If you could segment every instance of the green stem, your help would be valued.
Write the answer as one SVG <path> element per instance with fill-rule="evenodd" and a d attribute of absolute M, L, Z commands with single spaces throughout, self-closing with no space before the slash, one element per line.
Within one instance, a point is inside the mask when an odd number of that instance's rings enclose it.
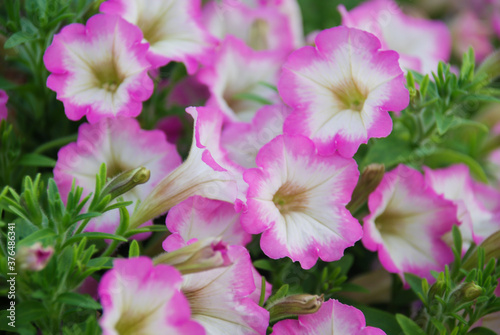
<path fill-rule="evenodd" d="M 77 140 L 77 134 L 73 134 L 68 136 L 56 139 L 53 140 L 45 143 L 34 150 L 34 153 L 39 154 L 48 150 L 56 147 L 60 147 L 71 142 L 73 142 Z"/>
<path fill-rule="evenodd" d="M 120 242 L 115 240 L 113 240 L 109 245 L 106 250 L 102 253 L 101 257 L 108 257 L 115 251 L 118 246 Z"/>

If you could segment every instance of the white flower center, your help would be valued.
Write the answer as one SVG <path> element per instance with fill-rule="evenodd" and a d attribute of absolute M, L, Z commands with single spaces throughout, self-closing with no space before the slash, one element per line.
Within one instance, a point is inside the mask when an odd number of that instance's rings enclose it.
<path fill-rule="evenodd" d="M 352 78 L 350 80 L 332 88 L 332 92 L 334 96 L 344 110 L 351 110 L 361 112 L 363 109 L 365 101 L 368 95 L 368 91 L 361 86 L 357 84 Z"/>

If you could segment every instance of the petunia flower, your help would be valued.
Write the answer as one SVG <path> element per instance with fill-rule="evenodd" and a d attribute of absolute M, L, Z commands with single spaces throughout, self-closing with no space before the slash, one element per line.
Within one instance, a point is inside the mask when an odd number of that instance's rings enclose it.
<path fill-rule="evenodd" d="M 78 120 L 86 115 L 89 122 L 94 123 L 105 117 L 128 116 L 134 117 L 140 113 L 142 108 L 142 101 L 146 100 L 151 96 L 154 87 L 153 82 L 148 75 L 150 64 L 146 59 L 148 45 L 143 43 L 141 31 L 136 27 L 117 16 L 99 14 L 90 18 L 85 25 L 75 23 L 64 27 L 61 32 L 55 35 L 52 43 L 47 49 L 43 57 L 45 65 L 51 73 L 47 81 L 47 86 L 57 92 L 57 99 L 63 102 L 66 115 L 71 120 Z"/>
<path fill-rule="evenodd" d="M 52 246 L 44 247 L 41 242 L 37 242 L 32 245 L 28 247 L 21 247 L 17 254 L 20 269 L 32 271 L 39 271 L 45 268 L 52 256 L 54 252 L 54 248 Z"/>
<path fill-rule="evenodd" d="M 249 122 L 264 102 L 279 102 L 279 95 L 266 84 L 276 85 L 278 78 L 278 74 L 284 59 L 281 55 L 270 52 L 252 50 L 241 41 L 228 35 L 215 57 L 214 64 L 199 71 L 199 80 L 208 86 L 211 94 L 206 106 L 219 108 L 229 121 L 238 121 Z M 259 99 L 264 100 L 262 103 Z"/>
<path fill-rule="evenodd" d="M 283 125 L 286 118 L 291 112 L 290 108 L 282 104 L 276 105 L 268 105 L 259 109 L 253 118 L 251 123 L 245 123 L 239 122 L 235 123 L 231 123 L 224 127 L 221 137 L 221 142 L 222 146 L 227 152 L 227 157 L 237 164 L 245 168 L 251 168 L 256 167 L 255 159 L 260 149 L 277 136 L 283 133 Z"/>
<path fill-rule="evenodd" d="M 382 44 L 382 50 L 396 50 L 400 56 L 400 64 L 403 69 L 409 69 L 424 73 L 429 73 L 436 70 L 439 61 L 448 61 L 451 51 L 451 35 L 445 23 L 405 15 L 394 0 L 371 0 L 360 5 L 348 12 L 343 5 L 338 6 L 342 16 L 342 24 L 348 27 L 361 29 L 371 33 L 378 37 Z"/>
<path fill-rule="evenodd" d="M 233 335 L 260 334 L 265 335 L 269 322 L 269 313 L 249 297 L 255 291 L 255 287 L 251 261 L 247 250 L 240 246 L 230 246 L 228 252 L 233 264 L 223 268 L 219 268 L 203 272 L 185 275 L 181 289 L 188 300 L 192 313 L 192 318 L 201 324 L 205 329 L 207 335 L 229 334 Z"/>
<path fill-rule="evenodd" d="M 298 320 L 287 320 L 279 321 L 273 328 L 273 335 L 334 335 L 338 334 L 361 335 L 385 335 L 385 332 L 378 328 L 372 327 L 367 327 L 364 315 L 361 311 L 351 306 L 345 305 L 336 300 L 330 299 L 322 304 L 320 309 L 316 313 L 298 316 Z"/>
<path fill-rule="evenodd" d="M 198 64 L 214 46 L 215 41 L 201 26 L 199 21 L 200 17 L 201 0 L 108 0 L 100 5 L 100 10 L 105 13 L 118 15 L 129 22 L 139 27 L 143 34 L 144 38 L 149 44 L 148 59 L 154 68 L 166 65 L 170 60 L 184 63 L 189 74 L 193 73 L 198 69 Z"/>
<path fill-rule="evenodd" d="M 312 141 L 305 137 L 280 135 L 263 147 L 257 156 L 257 168 L 246 170 L 243 179 L 249 184 L 247 206 L 247 211 L 242 214 L 242 226 L 248 232 L 254 234 L 263 233 L 261 239 L 261 247 L 265 254 L 274 259 L 288 256 L 294 261 L 299 261 L 304 269 L 310 269 L 316 262 L 318 257 L 325 261 L 333 261 L 341 258 L 345 249 L 361 238 L 362 231 L 360 226 L 345 207 L 350 200 L 352 192 L 357 182 L 359 174 L 355 161 L 335 155 L 321 156 L 317 153 Z"/>
<path fill-rule="evenodd" d="M 315 40 L 316 47 L 307 46 L 297 50 L 290 55 L 284 65 L 278 85 L 279 92 L 284 102 L 294 110 L 285 122 L 284 133 L 306 135 L 314 141 L 320 154 L 331 154 L 337 150 L 343 157 L 352 157 L 361 143 L 367 143 L 368 139 L 374 137 L 384 137 L 390 134 L 393 125 L 388 111 L 400 111 L 408 105 L 409 97 L 403 73 L 399 66 L 397 53 L 393 51 L 380 51 L 380 43 L 375 36 L 359 30 L 345 27 L 336 27 L 325 30 L 318 34 Z"/>
<path fill-rule="evenodd" d="M 213 0 L 203 6 L 203 23 L 212 35 L 223 41 L 226 36 L 231 35 L 243 41 L 247 45 L 255 50 L 271 50 L 279 52 L 288 53 L 294 49 L 294 40 L 291 20 L 275 6 L 266 6 L 258 4 L 251 6 L 240 1 L 230 0 L 217 1 Z"/>
<path fill-rule="evenodd" d="M 135 227 L 163 213 L 192 196 L 197 195 L 212 199 L 235 203 L 246 191 L 239 167 L 226 158 L 227 154 L 220 146 L 220 136 L 223 119 L 222 113 L 216 109 L 204 107 L 190 107 L 185 110 L 194 118 L 193 142 L 187 159 L 175 170 L 164 177 L 141 203 L 131 217 L 131 227 Z"/>
<path fill-rule="evenodd" d="M 463 54 L 467 52 L 470 47 L 473 47 L 475 56 L 477 62 L 481 61 L 494 51 L 494 48 L 490 40 L 492 36 L 492 32 L 488 25 L 483 21 L 471 10 L 465 10 L 451 21 L 450 28 L 453 40 L 453 50 L 454 54 L 457 58 L 461 58 Z"/>
<path fill-rule="evenodd" d="M 381 263 L 388 272 L 396 273 L 402 276 L 404 272 L 412 273 L 424 278 L 432 279 L 431 270 L 441 271 L 445 265 L 453 260 L 452 250 L 442 239 L 443 235 L 451 230 L 452 226 L 457 223 L 456 214 L 456 208 L 452 203 L 436 193 L 429 187 L 425 185 L 424 178 L 420 172 L 403 165 L 401 165 L 386 174 L 377 188 L 369 197 L 368 204 L 370 214 L 364 219 L 362 244 L 369 250 L 377 251 Z"/>
<path fill-rule="evenodd" d="M 74 178 L 76 185 L 84 188 L 83 197 L 95 190 L 96 176 L 102 163 L 106 163 L 108 178 L 114 177 L 120 173 L 140 167 L 144 167 L 150 170 L 150 178 L 147 183 L 137 186 L 123 195 L 125 201 L 136 201 L 145 199 L 159 181 L 181 164 L 181 159 L 174 144 L 168 143 L 163 132 L 158 130 L 147 131 L 140 128 L 139 124 L 135 119 L 127 118 L 118 118 L 114 119 L 104 119 L 94 124 L 82 124 L 79 129 L 77 142 L 71 143 L 60 149 L 58 156 L 58 160 L 54 169 L 54 178 L 59 189 L 62 199 L 66 200 Z M 97 218 L 91 220 L 86 230 L 113 233 L 120 222 L 119 210 L 112 210 Z M 135 205 L 131 204 L 128 210 L 132 211 Z"/>
<path fill-rule="evenodd" d="M 103 316 L 98 320 L 104 335 L 162 334 L 183 335 L 201 335 L 205 334 L 204 328 L 191 319 L 191 314 L 188 302 L 179 289 L 182 283 L 182 278 L 179 272 L 171 266 L 163 265 L 154 266 L 151 260 L 145 257 L 127 259 L 115 259 L 113 268 L 104 275 L 99 284 L 98 292 L 103 309 Z"/>
<path fill-rule="evenodd" d="M 250 242 L 251 236 L 243 230 L 240 224 L 240 214 L 235 211 L 234 204 L 217 200 L 208 199 L 198 196 L 193 196 L 170 209 L 166 219 L 166 225 L 171 233 L 163 243 L 163 248 L 167 251 L 171 251 L 185 246 L 203 238 L 212 237 L 219 237 L 226 243 L 230 245 L 245 245 Z"/>
<path fill-rule="evenodd" d="M 4 90 L 0 90 L 0 120 L 8 118 L 7 117 L 8 113 L 6 105 L 8 101 L 8 97 L 9 98 L 7 94 Z"/>
<path fill-rule="evenodd" d="M 476 182 L 471 178 L 468 167 L 462 164 L 458 164 L 446 168 L 434 170 L 424 167 L 426 182 L 434 191 L 455 204 L 457 208 L 456 216 L 461 223 L 460 228 L 465 249 L 469 247 L 472 242 L 478 244 L 493 233 L 500 229 L 500 222 L 498 219 L 498 201 L 490 205 L 484 200 L 493 201 L 500 198 L 500 192 L 476 185 Z"/>

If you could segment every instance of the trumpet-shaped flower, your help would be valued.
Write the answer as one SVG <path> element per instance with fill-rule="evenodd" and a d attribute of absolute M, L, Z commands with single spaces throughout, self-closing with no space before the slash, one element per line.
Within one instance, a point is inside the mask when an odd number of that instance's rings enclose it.
<path fill-rule="evenodd" d="M 470 175 L 468 166 L 461 164 L 442 169 L 433 170 L 425 168 L 426 183 L 437 193 L 441 195 L 455 204 L 457 208 L 456 216 L 461 223 L 460 229 L 463 239 L 465 249 L 473 242 L 479 244 L 490 235 L 500 229 L 500 221 L 498 221 L 498 199 L 500 198 L 500 193 L 492 189 L 487 189 L 476 185 Z M 497 200 L 497 202 L 490 205 L 485 200 L 489 198 L 489 202 Z M 489 193 L 491 194 L 483 194 L 483 192 Z"/>
<path fill-rule="evenodd" d="M 194 196 L 173 207 L 169 212 L 166 219 L 166 225 L 171 233 L 163 243 L 163 248 L 167 251 L 175 250 L 203 238 L 212 237 L 219 237 L 226 243 L 230 245 L 245 245 L 250 242 L 251 236 L 243 230 L 240 224 L 240 213 L 236 212 L 233 204 L 226 202 L 204 198 L 199 196 Z"/>
<path fill-rule="evenodd" d="M 99 14 L 90 18 L 85 25 L 79 24 L 71 24 L 63 28 L 60 33 L 56 34 L 52 43 L 47 49 L 43 57 L 45 65 L 51 74 L 47 81 L 47 86 L 57 92 L 57 98 L 63 102 L 67 117 L 71 120 L 77 120 L 86 115 L 89 122 L 94 123 L 104 117 L 127 116 L 137 116 L 141 111 L 143 101 L 149 98 L 153 91 L 154 85 L 147 72 L 151 65 L 146 59 L 148 45 L 141 43 L 142 39 L 141 30 L 117 16 Z"/>
<path fill-rule="evenodd" d="M 338 334 L 361 335 L 385 335 L 385 332 L 380 329 L 372 327 L 367 327 L 364 315 L 361 311 L 351 306 L 345 305 L 336 300 L 330 299 L 322 304 L 321 308 L 316 313 L 297 316 L 299 320 L 284 320 L 277 323 L 273 328 L 273 335 L 334 335 Z"/>
<path fill-rule="evenodd" d="M 203 107 L 190 107 L 185 110 L 194 118 L 194 130 L 192 146 L 187 159 L 174 171 L 162 179 L 135 211 L 131 218 L 131 226 L 135 227 L 167 211 L 171 208 L 192 196 L 197 195 L 212 199 L 235 203 L 237 198 L 241 198 L 246 191 L 239 167 L 226 158 L 227 154 L 220 146 L 220 136 L 223 119 L 222 113 L 215 109 Z"/>
<path fill-rule="evenodd" d="M 138 122 L 134 119 L 128 118 L 118 118 L 114 119 L 104 119 L 94 124 L 82 124 L 79 129 L 77 143 L 71 143 L 61 149 L 58 154 L 58 160 L 54 170 L 54 178 L 63 199 L 67 198 L 74 178 L 76 185 L 84 189 L 84 196 L 94 191 L 98 172 L 102 163 L 106 163 L 108 177 L 113 177 L 123 172 L 135 169 L 142 166 L 150 170 L 150 178 L 147 183 L 137 186 L 123 195 L 124 201 L 132 201 L 143 200 L 163 177 L 167 175 L 179 165 L 181 161 L 174 144 L 168 143 L 163 132 L 158 130 L 148 131 L 141 129 Z M 113 233 L 119 224 L 119 213 L 116 209 L 105 213 L 102 217 L 91 220 L 86 229 L 92 231 L 108 232 Z M 129 209 L 133 209 L 133 203 Z"/>
<path fill-rule="evenodd" d="M 247 45 L 255 50 L 273 50 L 287 53 L 293 50 L 294 46 L 294 42 L 292 28 L 290 19 L 277 8 L 273 6 L 267 6 L 257 5 L 252 7 L 240 1 L 230 0 L 224 0 L 222 1 L 212 1 L 206 4 L 203 8 L 203 22 L 205 26 L 213 35 L 222 40 L 228 35 L 236 37 L 245 42 Z"/>
<path fill-rule="evenodd" d="M 261 239 L 261 247 L 265 254 L 274 259 L 288 256 L 294 261 L 299 261 L 304 269 L 310 269 L 316 262 L 318 257 L 325 261 L 333 261 L 341 258 L 345 249 L 353 245 L 362 235 L 361 227 L 345 207 L 350 200 L 352 192 L 357 182 L 359 174 L 355 161 L 335 155 L 321 156 L 317 153 L 312 141 L 305 137 L 280 135 L 262 148 L 257 156 L 257 168 L 246 170 L 243 178 L 249 185 L 247 207 L 247 211 L 242 214 L 242 226 L 248 232 L 254 234 L 263 233 Z"/>
<path fill-rule="evenodd" d="M 359 5 L 348 13 L 343 5 L 338 6 L 342 16 L 342 24 L 346 26 L 361 29 L 369 32 L 380 38 L 383 50 L 396 50 L 400 55 L 400 63 L 402 68 L 409 69 L 425 73 L 429 73 L 436 70 L 439 61 L 448 61 L 451 51 L 451 35 L 445 23 L 405 15 L 394 0 L 372 0 Z"/>
<path fill-rule="evenodd" d="M 103 309 L 103 316 L 98 320 L 104 335 L 162 334 L 195 335 L 201 335 L 205 334 L 204 328 L 191 319 L 191 314 L 188 302 L 180 291 L 182 280 L 180 273 L 174 268 L 166 265 L 153 266 L 151 259 L 144 257 L 127 259 L 115 259 L 113 268 L 104 275 L 98 287 L 98 291 Z"/>
<path fill-rule="evenodd" d="M 232 265 L 203 272 L 185 275 L 181 289 L 188 300 L 192 313 L 192 317 L 204 327 L 207 335 L 228 335 L 265 334 L 269 321 L 269 313 L 249 297 L 255 291 L 255 287 L 251 261 L 247 250 L 240 246 L 230 246 L 228 253 L 233 263 Z"/>
<path fill-rule="evenodd" d="M 165 65 L 171 61 L 183 62 L 186 66 L 188 73 L 192 74 L 197 70 L 198 64 L 209 50 L 214 47 L 214 41 L 200 24 L 200 0 L 108 0 L 101 5 L 100 10 L 105 13 L 115 14 L 140 28 L 145 39 L 149 44 L 148 59 L 155 68 Z"/>
<path fill-rule="evenodd" d="M 6 119 L 8 114 L 6 105 L 8 101 L 8 97 L 7 93 L 3 90 L 0 90 L 0 120 L 5 119 Z"/>
<path fill-rule="evenodd" d="M 255 159 L 260 149 L 277 136 L 283 133 L 283 125 L 286 118 L 290 113 L 290 109 L 281 103 L 280 105 L 275 105 L 265 106 L 258 110 L 251 123 L 240 123 L 240 122 L 228 124 L 223 130 L 221 137 L 221 144 L 228 154 L 228 158 L 237 164 L 245 168 L 251 168 L 256 167 Z"/>
<path fill-rule="evenodd" d="M 454 259 L 451 250 L 442 239 L 443 235 L 452 229 L 453 224 L 457 223 L 456 216 L 456 207 L 450 202 L 425 185 L 424 178 L 419 171 L 402 165 L 387 173 L 377 188 L 370 196 L 368 202 L 370 213 L 364 220 L 364 234 L 362 240 L 365 247 L 372 251 L 377 251 L 381 264 L 390 272 L 402 275 L 406 271 L 428 279 L 432 279 L 430 270 L 441 271 L 447 263 Z"/>
<path fill-rule="evenodd" d="M 277 83 L 279 71 L 283 61 L 283 56 L 269 52 L 252 50 L 241 41 L 228 35 L 215 57 L 213 65 L 199 71 L 199 80 L 208 86 L 211 96 L 207 102 L 207 106 L 218 107 L 230 121 L 238 121 L 249 122 L 263 104 L 257 100 L 262 99 L 272 102 L 278 102 L 279 98 L 277 93 L 271 88 L 266 85 L 266 83 L 273 85 Z"/>
<path fill-rule="evenodd" d="M 393 125 L 388 111 L 400 111 L 408 105 L 409 97 L 403 73 L 399 66 L 397 53 L 393 51 L 380 51 L 380 43 L 375 36 L 359 30 L 343 27 L 337 27 L 322 31 L 315 39 L 316 47 L 307 46 L 297 50 L 290 55 L 284 65 L 278 85 L 279 92 L 285 103 L 292 107 L 294 111 L 285 122 L 284 129 L 285 133 L 306 135 L 314 141 L 320 154 L 330 154 L 337 150 L 343 157 L 352 157 L 361 143 L 366 143 L 370 137 L 384 137 L 390 134 Z"/>

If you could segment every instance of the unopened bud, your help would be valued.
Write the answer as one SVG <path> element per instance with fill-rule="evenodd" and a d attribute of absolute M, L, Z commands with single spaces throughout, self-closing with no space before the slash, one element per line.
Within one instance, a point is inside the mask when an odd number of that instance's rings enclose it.
<path fill-rule="evenodd" d="M 450 297 L 450 302 L 454 305 L 458 305 L 466 302 L 470 302 L 480 296 L 483 292 L 482 286 L 479 286 L 473 282 L 468 283 L 464 283 L 457 287 Z"/>
<path fill-rule="evenodd" d="M 429 299 L 433 299 L 436 296 L 441 297 L 444 293 L 446 289 L 446 282 L 443 275 L 440 274 L 436 281 L 431 287 L 428 294 Z"/>
<path fill-rule="evenodd" d="M 36 242 L 36 243 L 29 247 L 21 247 L 18 253 L 18 259 L 21 269 L 25 270 L 34 271 L 39 271 L 45 268 L 54 252 L 54 248 L 51 246 L 44 248 L 40 242 Z"/>
<path fill-rule="evenodd" d="M 290 317 L 298 315 L 308 314 L 312 314 L 318 311 L 324 301 L 324 296 L 313 295 L 307 294 L 298 294 L 282 298 L 276 301 L 266 308 L 270 314 L 270 318 L 271 322 Z"/>
<path fill-rule="evenodd" d="M 497 231 L 484 240 L 479 246 L 479 247 L 484 249 L 484 255 L 485 253 L 484 262 L 486 264 L 492 259 L 496 259 L 500 258 L 500 231 Z M 477 250 L 478 248 L 476 247 L 467 260 L 463 263 L 462 268 L 469 271 L 477 267 L 478 259 Z"/>
<path fill-rule="evenodd" d="M 113 199 L 127 192 L 136 186 L 145 183 L 149 180 L 150 176 L 150 171 L 144 167 L 140 167 L 133 170 L 126 171 L 118 175 L 108 182 L 104 188 L 102 192 L 103 197 L 110 193 L 112 199 Z"/>
<path fill-rule="evenodd" d="M 354 190 L 352 196 L 350 203 L 345 207 L 353 213 L 357 211 L 367 200 L 369 195 L 376 189 L 382 180 L 385 172 L 385 166 L 382 164 L 370 164 L 364 169 Z"/>
<path fill-rule="evenodd" d="M 231 260 L 229 259 L 227 245 L 218 238 L 208 238 L 196 242 L 174 251 L 162 254 L 153 259 L 155 264 L 167 264 L 173 266 L 183 274 L 187 274 L 204 271 L 216 268 L 227 266 L 231 264 Z"/>
<path fill-rule="evenodd" d="M 500 50 L 497 50 L 489 55 L 481 64 L 476 72 L 476 76 L 484 76 L 488 83 L 492 81 L 496 78 L 500 76 Z"/>

